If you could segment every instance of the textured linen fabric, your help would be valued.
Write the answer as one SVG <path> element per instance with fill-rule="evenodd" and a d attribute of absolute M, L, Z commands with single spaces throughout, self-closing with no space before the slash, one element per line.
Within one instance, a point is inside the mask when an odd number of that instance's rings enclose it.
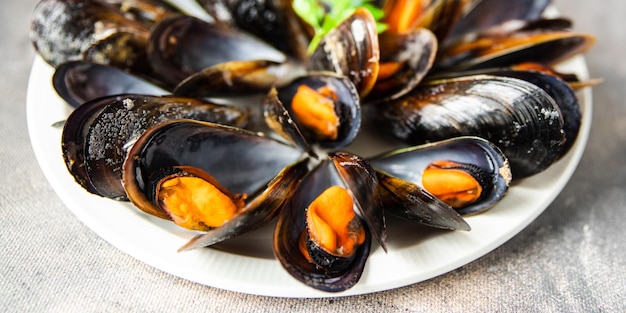
<path fill-rule="evenodd" d="M 593 88 L 594 102 L 592 130 L 586 150 L 578 168 L 563 191 L 541 216 L 516 236 L 489 254 L 458 269 L 430 280 L 394 290 L 352 297 L 324 299 L 285 299 L 242 294 L 208 287 L 184 280 L 149 266 L 125 254 L 98 236 L 71 213 L 54 192 L 39 168 L 30 144 L 26 123 L 26 87 L 34 55 L 28 36 L 30 16 L 36 0 L 1 1 L 0 8 L 0 26 L 3 36 L 0 51 L 0 140 L 1 144 L 0 171 L 3 176 L 0 192 L 0 312 L 332 312 L 626 312 L 626 241 L 623 236 L 626 202 L 626 169 L 623 165 L 626 150 L 626 62 L 622 61 L 626 38 L 623 14 L 626 10 L 626 2 L 615 0 L 594 1 L 562 0 L 555 2 L 562 13 L 574 19 L 575 29 L 597 35 L 598 43 L 586 56 L 592 77 L 602 77 L 605 82 Z"/>

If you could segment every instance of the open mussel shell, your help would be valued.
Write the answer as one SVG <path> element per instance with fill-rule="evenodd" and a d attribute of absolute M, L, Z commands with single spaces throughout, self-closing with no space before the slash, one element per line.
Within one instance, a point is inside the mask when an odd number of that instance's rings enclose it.
<path fill-rule="evenodd" d="M 484 35 L 455 43 L 441 50 L 436 62 L 438 71 L 457 71 L 471 69 L 478 69 L 508 66 L 525 62 L 534 62 L 552 65 L 562 62 L 576 55 L 586 52 L 595 42 L 595 37 L 588 34 L 578 33 L 566 30 L 555 31 L 551 30 L 522 30 L 509 34 Z"/>
<path fill-rule="evenodd" d="M 36 51 L 49 64 L 54 67 L 66 62 L 76 60 L 84 60 L 113 65 L 137 73 L 147 73 L 151 72 L 146 56 L 146 46 L 149 33 L 149 29 L 141 23 L 128 18 L 114 6 L 103 1 L 63 0 L 43 0 L 38 3 L 34 11 L 32 19 L 30 37 Z"/>
<path fill-rule="evenodd" d="M 232 28 L 211 24 L 191 16 L 177 16 L 165 19 L 156 25 L 151 32 L 147 47 L 149 60 L 156 73 L 173 86 L 178 84 L 192 74 L 221 63 L 232 61 L 267 60 L 277 62 L 285 62 L 286 58 L 284 54 L 260 40 L 252 36 Z"/>
<path fill-rule="evenodd" d="M 367 160 L 379 173 L 381 184 L 390 195 L 382 197 L 388 203 L 385 207 L 387 211 L 408 219 L 417 221 L 426 225 L 439 228 L 457 230 L 469 230 L 469 225 L 457 215 L 471 215 L 486 211 L 492 207 L 507 193 L 511 180 L 511 172 L 508 161 L 500 149 L 486 140 L 476 137 L 458 137 L 450 139 L 391 151 Z M 425 189 L 422 180 L 424 173 L 430 164 L 439 161 L 445 161 L 460 165 L 458 168 L 472 175 L 481 186 L 482 193 L 476 196 L 476 200 L 455 210 L 444 203 L 436 199 L 434 195 Z"/>
<path fill-rule="evenodd" d="M 517 78 L 485 75 L 476 75 L 431 82 L 420 86 L 401 98 L 378 106 L 381 120 L 395 136 L 412 144 L 418 144 L 439 141 L 460 136 L 480 136 L 492 142 L 501 149 L 509 160 L 514 179 L 522 178 L 542 171 L 560 157 L 565 138 L 563 130 L 563 118 L 558 106 L 553 98 L 541 88 L 531 83 Z"/>
<path fill-rule="evenodd" d="M 169 173 L 172 168 L 190 168 L 205 173 L 231 193 L 246 196 L 245 205 L 236 215 L 214 231 L 199 235 L 181 249 L 185 250 L 210 245 L 255 228 L 268 221 L 272 218 L 285 199 L 289 199 L 291 194 L 296 188 L 300 179 L 306 174 L 309 166 L 305 158 L 300 162 L 302 152 L 292 147 L 266 137 L 238 128 L 218 124 L 188 120 L 177 120 L 164 123 L 150 129 L 138 139 L 129 152 L 124 165 L 123 184 L 129 199 L 139 209 L 149 214 L 166 219 L 173 219 L 157 199 L 157 184 L 164 173 Z"/>
<path fill-rule="evenodd" d="M 438 44 L 435 36 L 430 30 L 423 28 L 404 32 L 399 34 L 395 33 L 387 32 L 379 34 L 380 55 L 379 70 L 375 84 L 370 92 L 364 100 L 366 103 L 383 101 L 397 98 L 414 88 L 418 85 L 430 70 L 432 68 L 438 48 Z"/>
<path fill-rule="evenodd" d="M 280 212 L 274 234 L 274 253 L 286 271 L 296 279 L 315 289 L 331 292 L 339 292 L 350 288 L 357 283 L 360 278 L 369 255 L 372 232 L 378 232 L 369 226 L 368 220 L 372 215 L 367 207 L 375 207 L 381 209 L 371 197 L 378 194 L 375 191 L 377 184 L 375 173 L 363 171 L 365 162 L 357 157 L 346 153 L 338 153 L 323 161 L 304 178 L 297 191 L 286 204 L 285 208 Z M 325 255 L 326 261 L 322 262 L 310 260 L 301 252 L 300 245 L 301 236 L 307 232 L 307 211 L 316 198 L 331 186 L 337 186 L 347 189 L 354 200 L 354 206 L 353 210 L 358 211 L 357 218 L 363 219 L 365 236 L 364 241 L 359 245 L 351 256 L 340 260 L 331 255 Z M 346 174 L 358 176 L 369 176 L 374 179 L 350 179 L 348 185 L 343 177 Z M 315 246 L 310 248 L 311 243 L 307 240 L 308 251 L 316 250 Z M 356 181 L 367 184 L 359 186 L 351 186 Z M 352 166 L 360 167 L 361 172 L 357 173 Z M 347 162 L 346 168 L 341 169 L 343 160 Z M 356 191 L 354 187 L 361 188 L 364 192 Z M 373 215 L 382 216 L 382 211 Z"/>
<path fill-rule="evenodd" d="M 385 251 L 387 251 L 386 240 L 386 226 L 380 191 L 378 187 L 378 177 L 375 171 L 365 159 L 357 155 L 343 151 L 337 151 L 329 154 L 328 156 L 332 161 L 340 177 L 354 198 L 360 215 L 364 220 L 374 237 Z"/>
<path fill-rule="evenodd" d="M 308 61 L 307 68 L 312 71 L 330 71 L 350 78 L 357 88 L 361 97 L 367 96 L 377 79 L 379 68 L 380 51 L 375 21 L 371 13 L 365 9 L 357 9 L 353 14 L 323 37 Z"/>
<path fill-rule="evenodd" d="M 270 126 L 281 134 L 288 134 L 301 133 L 308 143 L 318 143 L 322 148 L 334 149 L 343 147 L 351 143 L 358 134 L 361 124 L 361 111 L 360 100 L 355 85 L 346 77 L 329 73 L 312 73 L 299 77 L 282 87 L 278 89 L 277 93 L 269 93 L 265 101 L 265 110 L 266 118 L 275 122 Z M 287 139 L 293 142 L 293 137 Z M 292 130 L 295 126 L 296 130 Z"/>
<path fill-rule="evenodd" d="M 90 100 L 102 97 L 123 94 L 166 95 L 170 92 L 153 83 L 138 76 L 129 73 L 118 68 L 103 64 L 83 61 L 71 61 L 62 64 L 57 67 L 53 75 L 52 82 L 55 90 L 59 96 L 72 106 L 76 107 Z"/>
<path fill-rule="evenodd" d="M 117 95 L 95 99 L 85 103 L 73 111 L 66 120 L 62 135 L 62 151 L 67 168 L 79 184 L 92 193 L 118 200 L 126 200 L 126 194 L 121 183 L 122 167 L 129 146 L 148 129 L 164 121 L 183 118 L 209 121 L 239 126 L 245 125 L 247 121 L 247 113 L 237 108 L 205 102 L 197 99 L 167 96 L 127 95 Z"/>
<path fill-rule="evenodd" d="M 230 97 L 266 93 L 274 86 L 282 84 L 282 80 L 287 77 L 290 66 L 286 63 L 281 63 L 264 60 L 251 60 L 249 61 L 233 61 L 221 63 L 202 70 L 188 77 L 176 86 L 173 93 L 176 95 L 194 97 Z"/>
<path fill-rule="evenodd" d="M 209 174 L 233 193 L 253 195 L 268 183 L 286 166 L 295 162 L 300 158 L 301 151 L 266 137 L 238 128 L 218 124 L 188 120 L 178 120 L 161 124 L 148 130 L 133 146 L 125 166 L 128 171 L 124 180 L 126 189 L 134 193 L 128 197 L 142 200 L 148 196 L 143 193 L 149 190 L 145 185 L 151 174 L 163 168 L 178 166 L 189 166 L 199 168 Z M 152 212 L 156 210 L 152 204 L 137 201 L 137 206 L 144 211 Z"/>

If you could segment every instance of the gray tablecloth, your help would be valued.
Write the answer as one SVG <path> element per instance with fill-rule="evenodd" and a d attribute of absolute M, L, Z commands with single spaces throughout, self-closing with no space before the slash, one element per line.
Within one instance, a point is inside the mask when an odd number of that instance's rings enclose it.
<path fill-rule="evenodd" d="M 624 155 L 626 151 L 626 63 L 624 59 L 626 2 L 615 0 L 593 1 L 573 0 L 556 2 L 561 12 L 575 20 L 575 29 L 597 35 L 598 43 L 588 54 L 587 60 L 592 77 L 603 78 L 605 82 L 593 88 L 594 102 L 592 129 L 585 153 L 573 177 L 553 203 L 529 226 L 512 239 L 485 256 L 458 269 L 430 280 L 394 290 L 352 297 L 327 299 L 289 299 L 254 296 L 212 288 L 184 280 L 137 261 L 99 237 L 70 212 L 45 179 L 33 153 L 26 124 L 26 88 L 34 53 L 28 37 L 29 22 L 36 0 L 3 1 L 0 6 L 2 37 L 0 53 L 1 154 L 0 167 L 3 177 L 0 190 L 0 311 L 19 312 L 76 312 L 81 311 L 132 312 L 214 311 L 317 312 L 340 311 L 367 312 L 441 312 L 495 311 L 504 312 L 622 312 L 626 311 L 626 241 L 623 236 L 626 204 Z"/>

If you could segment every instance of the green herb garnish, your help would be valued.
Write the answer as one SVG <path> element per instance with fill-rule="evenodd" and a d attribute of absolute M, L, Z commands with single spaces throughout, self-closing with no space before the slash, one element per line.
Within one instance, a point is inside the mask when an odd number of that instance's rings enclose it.
<path fill-rule="evenodd" d="M 372 0 L 293 0 L 293 7 L 295 12 L 307 23 L 313 27 L 315 34 L 309 45 L 308 50 L 310 54 L 314 52 L 322 38 L 330 31 L 337 26 L 354 13 L 357 8 L 364 8 L 370 11 L 377 22 L 377 26 L 378 32 L 382 32 L 386 26 L 378 21 L 383 17 L 384 13 L 382 9 L 372 4 Z"/>

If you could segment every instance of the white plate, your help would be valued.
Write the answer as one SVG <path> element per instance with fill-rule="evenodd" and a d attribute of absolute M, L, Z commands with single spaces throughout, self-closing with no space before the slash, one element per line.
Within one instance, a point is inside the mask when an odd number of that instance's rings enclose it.
<path fill-rule="evenodd" d="M 544 172 L 514 184 L 505 198 L 493 210 L 466 219 L 473 229 L 468 232 L 435 231 L 421 227 L 413 227 L 399 220 L 388 220 L 388 254 L 384 253 L 381 248 L 375 246 L 367 263 L 363 276 L 356 286 L 342 293 L 327 293 L 315 290 L 295 280 L 284 270 L 272 254 L 271 230 L 272 225 L 222 244 L 219 249 L 200 249 L 180 253 L 176 250 L 194 235 L 170 223 L 144 214 L 128 203 L 114 201 L 92 195 L 81 188 L 67 171 L 62 158 L 60 141 L 61 129 L 51 125 L 66 118 L 71 110 L 56 94 L 51 85 L 52 68 L 38 57 L 34 61 L 30 78 L 27 97 L 27 114 L 30 137 L 38 162 L 51 185 L 70 210 L 86 225 L 114 246 L 135 258 L 168 273 L 205 285 L 250 294 L 285 297 L 326 297 L 355 295 L 387 290 L 420 282 L 456 269 L 480 257 L 496 248 L 518 233 L 539 215 L 558 195 L 573 173 L 581 157 L 589 134 L 592 108 L 591 91 L 588 87 L 580 93 L 584 112 L 581 131 L 573 148 L 564 158 Z M 583 78 L 589 77 L 583 57 L 578 57 L 567 63 L 565 69 L 576 72 Z"/>

